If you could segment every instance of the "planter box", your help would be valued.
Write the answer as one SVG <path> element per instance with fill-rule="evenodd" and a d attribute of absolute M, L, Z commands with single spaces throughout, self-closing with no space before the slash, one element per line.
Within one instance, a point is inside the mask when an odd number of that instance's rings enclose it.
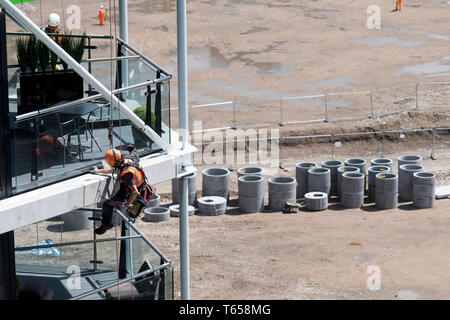
<path fill-rule="evenodd" d="M 35 72 L 34 74 L 28 73 L 23 74 L 19 72 L 20 90 L 17 95 L 18 97 L 18 106 L 17 113 L 18 115 L 52 106 L 62 101 L 71 101 L 83 98 L 83 79 L 76 73 L 72 70 L 63 71 L 62 69 L 54 72 Z"/>

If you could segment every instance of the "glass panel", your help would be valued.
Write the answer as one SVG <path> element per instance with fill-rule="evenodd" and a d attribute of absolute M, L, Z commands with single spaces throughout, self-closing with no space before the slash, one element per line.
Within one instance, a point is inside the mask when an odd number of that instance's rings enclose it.
<path fill-rule="evenodd" d="M 19 71 L 17 53 L 17 39 L 22 35 L 8 34 L 8 82 L 10 102 L 10 119 L 12 131 L 12 162 L 13 190 L 14 194 L 53 183 L 88 172 L 93 165 L 100 164 L 106 150 L 112 147 L 123 149 L 129 144 L 136 145 L 141 156 L 160 150 L 147 136 L 142 134 L 124 115 L 110 105 L 105 99 L 79 104 L 56 111 L 27 118 L 23 120 L 16 120 L 16 116 L 52 107 L 93 94 L 95 90 L 89 91 L 90 85 L 73 72 L 57 71 L 22 75 Z M 84 52 L 82 65 L 88 70 L 105 86 L 110 89 L 116 89 L 116 72 L 118 60 L 86 61 L 86 59 L 108 58 L 117 56 L 117 44 L 108 38 L 91 38 L 87 40 L 88 47 Z M 153 113 L 151 127 L 170 144 L 170 84 L 167 82 L 151 86 L 150 107 Z M 156 69 L 139 58 L 120 60 L 122 71 L 127 76 L 128 86 L 155 79 L 157 74 Z M 132 110 L 147 105 L 147 86 L 121 93 L 125 105 Z M 76 88 L 65 88 L 64 99 L 43 94 L 43 84 L 59 85 L 68 83 L 60 77 L 73 77 L 73 84 Z M 20 27 L 9 21 L 8 30 L 20 31 Z M 122 46 L 122 53 L 127 56 L 136 55 Z M 61 92 L 54 88 L 48 92 Z M 113 126 L 112 137 L 109 130 Z M 73 96 L 76 90 L 77 97 Z"/>

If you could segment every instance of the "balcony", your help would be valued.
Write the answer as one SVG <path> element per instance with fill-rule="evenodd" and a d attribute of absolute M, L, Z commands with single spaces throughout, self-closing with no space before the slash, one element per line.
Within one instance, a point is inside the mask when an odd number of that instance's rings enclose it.
<path fill-rule="evenodd" d="M 93 231 L 93 227 L 98 224 L 99 212 L 95 208 L 76 211 L 15 230 L 16 244 L 16 270 L 20 285 L 19 298 L 25 299 L 39 292 L 42 299 L 49 300 L 173 300 L 173 269 L 165 256 L 120 212 L 115 212 L 115 232 L 111 231 L 98 239 Z M 127 230 L 122 234 L 119 230 Z"/>
<path fill-rule="evenodd" d="M 85 174 L 94 166 L 100 165 L 106 150 L 113 148 L 126 152 L 128 145 L 134 145 L 141 157 L 160 152 L 161 148 L 150 139 L 128 119 L 124 115 L 119 108 L 114 107 L 85 81 L 83 81 L 82 96 L 74 100 L 60 96 L 53 99 L 60 99 L 57 103 L 50 105 L 42 98 L 47 93 L 42 90 L 34 93 L 35 87 L 22 80 L 15 50 L 18 39 L 32 34 L 21 32 L 8 33 L 8 87 L 10 107 L 10 113 L 13 195 L 18 194 Z M 128 44 L 119 39 L 115 43 L 110 36 L 95 36 L 87 35 L 85 52 L 81 64 L 117 97 L 130 109 L 134 111 L 167 143 L 171 144 L 170 109 L 170 83 L 171 75 L 154 63 Z M 40 74 L 37 72 L 28 76 L 37 81 Z M 104 55 L 112 52 L 114 47 L 114 57 Z M 82 37 L 82 35 L 67 35 L 67 37 Z M 52 72 L 47 72 L 47 77 L 53 76 Z M 20 88 L 21 82 L 24 88 Z"/>

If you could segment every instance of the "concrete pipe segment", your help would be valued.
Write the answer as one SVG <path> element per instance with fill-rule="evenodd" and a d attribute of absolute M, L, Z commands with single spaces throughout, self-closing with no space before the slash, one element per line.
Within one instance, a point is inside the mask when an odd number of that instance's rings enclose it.
<path fill-rule="evenodd" d="M 155 194 L 150 200 L 148 203 L 148 207 L 159 207 L 160 205 L 160 196 L 157 194 Z"/>
<path fill-rule="evenodd" d="M 375 178 L 376 174 L 381 173 L 389 173 L 392 171 L 391 170 L 388 166 L 376 165 L 377 166 L 373 166 L 369 167 L 368 172 L 368 197 L 369 201 L 374 202 L 375 200 Z"/>
<path fill-rule="evenodd" d="M 400 156 L 398 159 L 398 166 L 397 168 L 399 173 L 400 171 L 400 166 L 404 164 L 409 164 L 422 165 L 422 160 L 421 156 L 415 155 L 407 155 L 403 156 Z"/>
<path fill-rule="evenodd" d="M 365 174 L 358 172 L 347 172 L 342 175 L 342 196 L 341 203 L 344 208 L 359 208 L 363 205 L 364 199 L 364 182 Z"/>
<path fill-rule="evenodd" d="M 196 205 L 197 194 L 196 173 L 191 173 L 191 174 L 185 176 L 185 179 L 189 180 L 188 181 L 188 204 L 192 206 Z M 173 204 L 179 204 L 179 178 L 176 178 L 172 179 L 172 200 Z"/>
<path fill-rule="evenodd" d="M 360 168 L 348 166 L 343 166 L 339 167 L 337 173 L 337 182 L 338 194 L 338 198 L 341 199 L 342 197 L 342 177 L 343 173 L 348 172 L 360 172 L 359 169 Z"/>
<path fill-rule="evenodd" d="M 331 178 L 330 169 L 326 168 L 312 168 L 308 170 L 308 192 L 316 192 L 314 191 L 327 193 L 329 196 L 331 185 Z"/>
<path fill-rule="evenodd" d="M 269 204 L 269 208 L 274 211 L 281 211 L 283 208 L 286 202 L 296 202 L 296 179 L 289 177 L 274 177 L 269 179 L 268 188 Z"/>
<path fill-rule="evenodd" d="M 308 171 L 309 169 L 317 167 L 317 163 L 307 162 L 303 162 L 301 163 L 297 163 L 296 166 L 296 179 L 297 183 L 296 194 L 297 199 L 305 198 L 304 197 L 305 195 L 308 191 Z"/>
<path fill-rule="evenodd" d="M 180 215 L 180 213 L 179 204 L 176 204 L 169 206 L 170 216 L 173 217 L 179 217 Z M 194 214 L 195 209 L 193 206 L 189 205 L 188 206 L 188 215 L 191 216 Z"/>
<path fill-rule="evenodd" d="M 366 189 L 366 161 L 365 159 L 357 158 L 349 158 L 351 159 L 346 159 L 344 162 L 346 166 L 350 166 L 357 167 L 360 169 L 360 173 L 364 174 L 364 192 Z"/>
<path fill-rule="evenodd" d="M 323 168 L 326 168 L 330 169 L 330 177 L 331 183 L 329 196 L 334 196 L 338 195 L 337 180 L 337 169 L 345 164 L 341 161 L 337 160 L 326 160 L 328 161 L 323 161 L 321 164 Z"/>
<path fill-rule="evenodd" d="M 263 168 L 261 167 L 255 167 L 247 166 L 249 167 L 245 167 L 239 168 L 237 172 L 238 178 L 244 175 L 259 175 L 263 177 L 265 176 L 265 173 Z"/>
<path fill-rule="evenodd" d="M 397 208 L 398 204 L 398 190 L 399 184 L 398 175 L 391 173 L 378 173 L 375 177 L 375 204 L 376 208 L 381 209 L 390 209 Z"/>
<path fill-rule="evenodd" d="M 198 202 L 199 214 L 202 215 L 211 216 L 215 216 L 220 215 L 226 213 L 227 209 L 227 199 L 223 197 L 217 196 L 206 196 L 199 199 L 198 198 Z"/>
<path fill-rule="evenodd" d="M 230 171 L 226 169 L 222 168 L 210 168 L 203 170 L 202 174 L 203 178 L 202 183 L 202 197 L 211 196 L 218 196 L 223 198 L 228 199 L 229 194 L 230 178 L 229 180 L 230 175 Z"/>
<path fill-rule="evenodd" d="M 415 172 L 413 175 L 413 206 L 417 208 L 431 208 L 434 206 L 435 196 L 435 189 L 436 179 L 434 174 L 429 172 Z"/>
<path fill-rule="evenodd" d="M 315 211 L 319 211 L 327 209 L 328 205 L 328 197 L 327 193 L 321 192 L 310 192 L 305 194 L 305 207 L 309 210 Z"/>
<path fill-rule="evenodd" d="M 399 198 L 402 201 L 413 201 L 413 174 L 416 172 L 420 172 L 424 171 L 423 166 L 415 164 L 402 164 L 399 169 Z"/>
<path fill-rule="evenodd" d="M 160 222 L 169 220 L 170 216 L 170 212 L 169 208 L 159 207 L 149 207 L 144 209 L 144 215 L 143 220 L 147 222 Z"/>
<path fill-rule="evenodd" d="M 393 172 L 393 160 L 388 158 L 375 158 L 371 160 L 371 162 L 370 166 L 386 166 L 390 168 L 390 172 Z"/>
<path fill-rule="evenodd" d="M 244 175 L 238 178 L 238 200 L 239 208 L 240 212 L 245 213 L 251 213 L 260 212 L 264 210 L 265 182 L 264 177 L 257 175 L 249 175 Z"/>

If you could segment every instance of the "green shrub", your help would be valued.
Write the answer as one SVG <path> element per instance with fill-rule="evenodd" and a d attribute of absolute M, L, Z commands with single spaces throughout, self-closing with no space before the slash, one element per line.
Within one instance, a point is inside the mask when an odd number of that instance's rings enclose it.
<path fill-rule="evenodd" d="M 36 71 L 39 61 L 39 56 L 37 46 L 37 41 L 35 36 L 29 36 L 26 42 L 27 62 L 28 65 L 32 74 Z"/>
<path fill-rule="evenodd" d="M 47 68 L 49 64 L 49 50 L 45 44 L 39 41 L 38 42 L 39 61 L 39 62 L 42 72 L 46 72 Z"/>
<path fill-rule="evenodd" d="M 146 106 L 141 106 L 137 108 L 132 111 L 141 119 L 141 120 L 145 122 L 146 120 Z M 155 116 L 154 112 L 151 112 L 151 124 L 149 125 L 154 125 L 155 123 Z"/>
<path fill-rule="evenodd" d="M 21 37 L 18 37 L 16 42 L 17 50 L 17 58 L 19 66 L 20 69 L 22 73 L 25 73 L 28 65 L 27 60 L 27 37 L 19 36 Z"/>
<path fill-rule="evenodd" d="M 73 58 L 79 63 L 81 62 L 85 49 L 86 45 L 86 35 L 87 34 L 83 33 L 83 36 L 79 38 L 71 38 L 70 45 L 70 53 Z"/>

